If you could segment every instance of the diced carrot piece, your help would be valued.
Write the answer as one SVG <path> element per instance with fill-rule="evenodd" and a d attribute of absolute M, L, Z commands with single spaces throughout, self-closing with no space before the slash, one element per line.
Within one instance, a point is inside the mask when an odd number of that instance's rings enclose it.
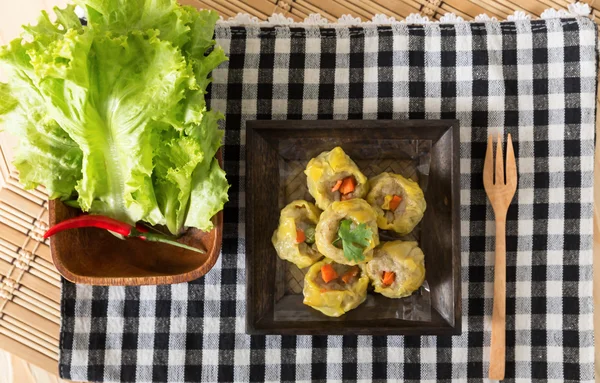
<path fill-rule="evenodd" d="M 296 233 L 297 235 L 296 239 L 296 243 L 301 243 L 305 241 L 306 239 L 306 237 L 304 231 L 301 229 L 296 229 Z"/>
<path fill-rule="evenodd" d="M 321 267 L 321 271 L 322 279 L 327 283 L 328 283 L 333 280 L 335 280 L 338 276 L 337 272 L 334 269 L 331 264 L 325 264 L 325 265 Z"/>
<path fill-rule="evenodd" d="M 354 266 L 344 274 L 341 278 L 344 282 L 345 283 L 349 283 L 349 282 L 353 277 L 357 276 L 359 272 L 359 268 L 356 266 Z"/>
<path fill-rule="evenodd" d="M 400 204 L 402 200 L 402 197 L 397 195 L 394 195 L 389 205 L 389 210 L 392 211 L 396 210 L 396 209 Z"/>
<path fill-rule="evenodd" d="M 340 179 L 339 181 L 338 179 L 336 183 L 331 190 L 331 192 L 334 192 L 339 190 L 341 186 L 343 181 Z"/>
<path fill-rule="evenodd" d="M 342 194 L 347 194 L 351 193 L 355 190 L 356 184 L 356 180 L 352 177 L 347 177 L 343 179 L 342 184 L 339 189 Z"/>
<path fill-rule="evenodd" d="M 395 274 L 396 273 L 392 272 L 385 271 L 383 275 L 382 282 L 384 285 L 388 286 L 392 284 L 395 280 Z"/>

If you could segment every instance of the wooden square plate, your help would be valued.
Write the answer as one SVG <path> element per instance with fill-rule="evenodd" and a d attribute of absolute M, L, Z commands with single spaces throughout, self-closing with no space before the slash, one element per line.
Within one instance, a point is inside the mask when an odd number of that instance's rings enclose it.
<path fill-rule="evenodd" d="M 406 121 L 378 120 L 363 121 L 357 120 L 339 121 L 248 121 L 247 126 L 246 163 L 246 238 L 247 306 L 246 331 L 251 334 L 363 334 L 442 335 L 461 334 L 461 321 L 459 145 L 458 122 L 454 120 L 410 120 Z M 330 318 L 303 304 L 302 286 L 306 269 L 300 270 L 295 265 L 279 259 L 271 242 L 272 235 L 278 224 L 280 209 L 295 199 L 314 201 L 307 190 L 304 169 L 310 159 L 337 146 L 341 146 L 368 178 L 385 171 L 399 173 L 418 182 L 424 191 L 427 207 L 422 221 L 408 237 L 398 237 L 386 232 L 380 232 L 381 240 L 406 239 L 417 240 L 425 255 L 426 280 L 422 287 L 410 297 L 399 299 L 389 299 L 370 291 L 366 301 L 357 308 L 338 318 Z"/>

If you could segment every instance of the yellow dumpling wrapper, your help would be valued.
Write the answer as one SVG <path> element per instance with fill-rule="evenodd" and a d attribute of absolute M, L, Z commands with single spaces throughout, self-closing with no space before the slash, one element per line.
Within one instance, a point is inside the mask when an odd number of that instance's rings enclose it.
<path fill-rule="evenodd" d="M 384 172 L 373 178 L 369 182 L 370 186 L 370 190 L 366 198 L 367 202 L 373 207 L 377 214 L 377 224 L 380 229 L 387 230 L 392 230 L 402 235 L 409 234 L 422 219 L 426 208 L 426 202 L 423 192 L 418 183 L 402 176 L 398 174 Z M 397 209 L 393 212 L 389 211 L 390 203 L 394 195 L 399 195 L 402 199 Z M 388 219 L 389 215 L 393 215 L 393 219 Z"/>
<path fill-rule="evenodd" d="M 425 279 L 425 274 L 424 255 L 421 249 L 415 241 L 399 241 L 384 242 L 383 244 L 375 249 L 375 254 L 373 259 L 366 265 L 365 269 L 368 276 L 371 280 L 375 291 L 389 298 L 402 298 L 410 295 L 422 285 Z M 385 271 L 395 273 L 395 281 L 389 286 L 383 284 L 382 276 Z"/>
<path fill-rule="evenodd" d="M 317 310 L 330 317 L 338 317 L 357 307 L 366 300 L 367 290 L 369 279 L 361 265 L 361 275 L 354 283 L 346 285 L 344 290 L 331 290 L 323 291 L 321 287 L 315 282 L 323 265 L 332 263 L 332 260 L 326 258 L 310 267 L 310 268 L 305 276 L 303 289 L 304 299 L 303 303 Z"/>
<path fill-rule="evenodd" d="M 351 200 L 334 202 L 322 213 L 316 229 L 315 238 L 317 247 L 320 253 L 340 264 L 351 265 L 367 262 L 373 258 L 373 250 L 379 243 L 379 237 L 377 225 L 377 215 L 371 206 L 365 201 L 361 199 L 353 199 Z M 343 249 L 337 247 L 332 243 L 338 236 L 340 221 L 344 219 L 351 219 L 356 225 L 364 223 L 367 227 L 371 229 L 372 235 L 369 245 L 364 248 L 363 255 L 365 259 L 361 262 L 356 262 L 348 260 L 344 255 Z"/>
<path fill-rule="evenodd" d="M 336 147 L 330 151 L 321 153 L 316 157 L 310 160 L 305 170 L 309 192 L 315 199 L 317 206 L 324 210 L 335 200 L 334 196 L 336 192 L 331 192 L 332 187 L 336 181 L 340 180 L 346 177 L 353 176 L 357 182 L 354 192 L 350 193 L 351 198 L 362 198 L 368 193 L 368 180 L 349 156 L 345 153 L 341 147 Z"/>
<path fill-rule="evenodd" d="M 317 225 L 321 211 L 313 204 L 304 200 L 295 200 L 282 209 L 280 214 L 279 225 L 272 237 L 272 242 L 280 258 L 293 263 L 300 268 L 304 268 L 309 266 L 323 257 L 315 248 L 317 246 L 312 246 L 305 243 L 296 243 L 298 221 L 303 221 L 308 222 L 315 226 Z"/>

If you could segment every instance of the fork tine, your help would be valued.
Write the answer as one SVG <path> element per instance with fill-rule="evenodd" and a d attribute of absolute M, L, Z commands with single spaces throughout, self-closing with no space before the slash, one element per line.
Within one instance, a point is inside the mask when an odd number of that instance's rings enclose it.
<path fill-rule="evenodd" d="M 493 140 L 492 135 L 489 135 L 484 163 L 483 177 L 484 179 L 484 187 L 487 188 L 493 186 L 493 159 L 494 161 L 493 152 Z"/>
<path fill-rule="evenodd" d="M 496 149 L 495 166 L 495 180 L 494 185 L 505 185 L 504 174 L 504 163 L 503 152 L 502 145 L 503 147 L 502 138 L 499 132 L 498 136 L 498 140 Z"/>
<path fill-rule="evenodd" d="M 512 141 L 511 135 L 509 133 L 507 137 L 506 161 L 506 185 L 516 186 L 517 180 L 517 172 L 515 156 Z"/>

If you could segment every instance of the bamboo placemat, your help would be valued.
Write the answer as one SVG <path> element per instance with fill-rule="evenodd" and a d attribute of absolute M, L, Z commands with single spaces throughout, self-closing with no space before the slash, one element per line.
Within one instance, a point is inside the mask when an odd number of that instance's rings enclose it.
<path fill-rule="evenodd" d="M 52 263 L 49 246 L 42 240 L 42 235 L 47 226 L 47 207 L 46 194 L 42 188 L 25 192 L 18 182 L 18 175 L 10 166 L 7 156 L 0 149 L 0 334 L 0 346 L 20 357 L 32 362 L 49 371 L 57 371 L 58 351 L 58 339 L 60 319 L 60 278 Z"/>
<path fill-rule="evenodd" d="M 47 196 L 43 188 L 25 192 L 18 182 L 18 173 L 10 166 L 12 142 L 0 133 L 0 347 L 48 371 L 56 373 L 57 369 L 60 315 L 60 278 L 52 263 L 48 244 L 42 240 L 41 235 L 47 226 Z M 468 21 L 483 12 L 502 21 L 518 10 L 537 17 L 547 8 L 564 9 L 572 2 L 564 0 L 447 0 L 272 0 L 180 0 L 182 4 L 214 9 L 227 18 L 243 12 L 262 20 L 274 13 L 281 13 L 297 21 L 301 21 L 312 13 L 318 13 L 333 22 L 346 13 L 367 21 L 375 14 L 384 14 L 400 20 L 412 13 L 418 13 L 436 21 L 447 12 L 452 12 Z M 19 4 L 19 14 L 26 12 L 29 19 L 20 22 L 28 21 L 43 8 L 48 8 L 56 4 L 64 4 L 64 0 L 48 0 L 26 3 L 32 8 L 26 10 Z M 0 5 L 0 15 L 12 15 L 16 8 L 10 1 Z M 595 20 L 600 16 L 600 1 L 585 0 L 592 8 L 592 15 Z M 7 43 L 7 38 L 14 35 L 13 31 L 7 33 L 0 24 L 0 43 Z M 595 253 L 600 245 L 596 244 Z"/>
<path fill-rule="evenodd" d="M 343 15 L 348 14 L 369 21 L 375 13 L 394 17 L 399 20 L 403 19 L 412 13 L 417 13 L 428 17 L 432 20 L 437 20 L 447 12 L 452 12 L 468 21 L 483 13 L 500 20 L 504 20 L 516 11 L 521 11 L 536 17 L 549 8 L 564 9 L 573 1 L 561 0 L 422 0 L 274 0 L 180 0 L 180 3 L 199 7 L 215 9 L 225 18 L 234 16 L 238 13 L 245 13 L 263 20 L 274 13 L 281 13 L 299 22 L 312 13 L 318 13 L 330 21 L 335 21 Z M 593 7 L 593 16 L 597 18 L 600 14 L 600 1 L 594 0 L 581 0 Z"/>

